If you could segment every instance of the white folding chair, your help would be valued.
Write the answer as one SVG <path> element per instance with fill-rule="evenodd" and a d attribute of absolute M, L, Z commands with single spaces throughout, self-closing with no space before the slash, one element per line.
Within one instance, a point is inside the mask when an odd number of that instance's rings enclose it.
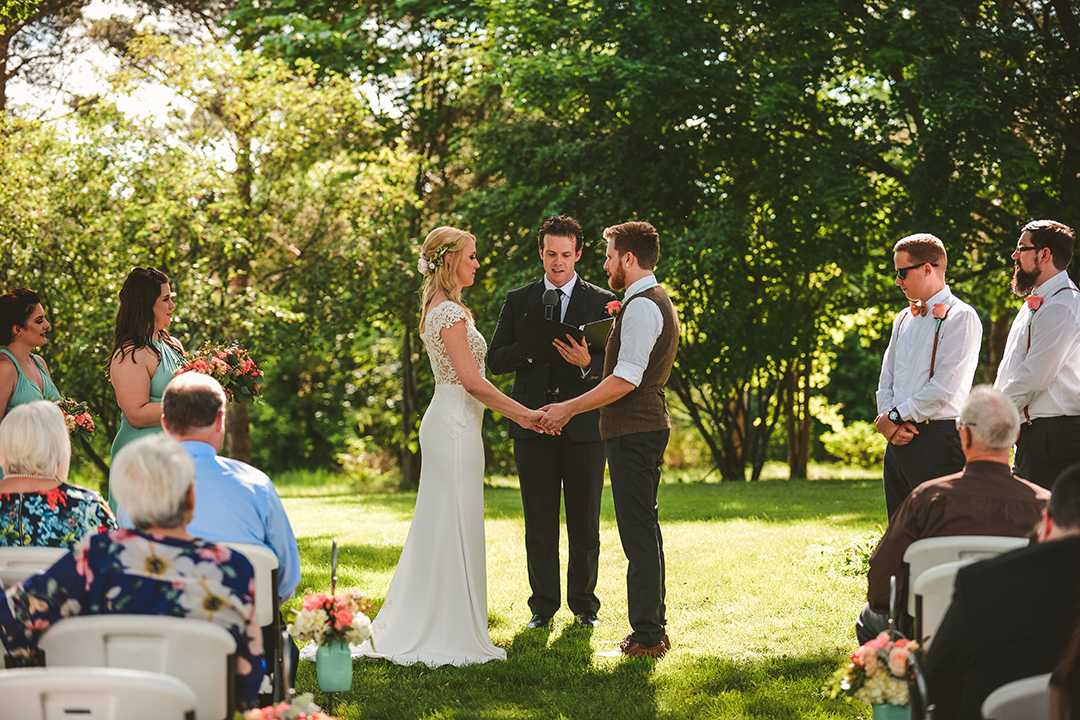
<path fill-rule="evenodd" d="M 44 571 L 70 551 L 62 548 L 28 546 L 0 547 L 0 586 L 7 588 L 22 582 L 31 576 Z"/>
<path fill-rule="evenodd" d="M 257 622 L 264 629 L 263 638 L 271 640 L 264 649 L 268 670 L 273 676 L 272 695 L 274 703 L 283 700 L 283 686 L 281 680 L 281 648 L 280 601 L 278 593 L 278 576 L 279 561 L 273 551 L 263 545 L 216 540 L 212 540 L 213 543 L 226 546 L 247 558 L 254 568 L 255 574 L 255 613 Z"/>
<path fill-rule="evenodd" d="M 1029 544 L 1026 538 L 980 535 L 956 535 L 921 539 L 909 545 L 904 554 L 904 561 L 908 568 L 907 577 L 907 613 L 914 615 L 915 601 L 914 585 L 919 576 L 931 567 L 949 562 L 970 559 L 975 560 L 989 558 Z"/>
<path fill-rule="evenodd" d="M 923 572 L 914 583 L 915 603 L 915 637 L 921 641 L 924 647 L 928 648 L 951 602 L 954 590 L 956 575 L 961 568 L 978 561 L 972 558 L 936 565 Z"/>
<path fill-rule="evenodd" d="M 981 708 L 982 716 L 987 720 L 1050 720 L 1049 697 L 1049 682 L 1051 674 L 1047 673 L 1010 682 L 994 690 L 984 701 Z"/>
<path fill-rule="evenodd" d="M 103 668 L 50 668 L 0 669 L 0 718 L 18 718 L 22 720 L 135 720 L 195 720 L 196 694 L 187 684 L 171 676 L 138 670 Z"/>
<path fill-rule="evenodd" d="M 206 620 L 155 615 L 102 614 L 65 618 L 46 630 L 38 644 L 44 652 L 46 667 L 71 666 L 135 669 L 163 673 L 179 679 L 194 689 L 197 699 L 197 716 L 199 720 L 220 720 L 231 717 L 235 706 L 234 693 L 236 642 L 226 629 Z"/>

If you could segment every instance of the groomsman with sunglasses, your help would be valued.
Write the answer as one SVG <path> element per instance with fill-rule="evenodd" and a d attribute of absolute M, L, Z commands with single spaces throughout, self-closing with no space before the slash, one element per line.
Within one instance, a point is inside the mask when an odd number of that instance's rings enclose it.
<path fill-rule="evenodd" d="M 884 487 L 888 515 L 891 519 L 909 493 L 922 482 L 961 471 L 966 463 L 955 422 L 972 385 L 982 339 L 982 325 L 974 308 L 955 297 L 945 282 L 947 255 L 942 241 L 926 233 L 907 236 L 894 245 L 895 281 L 910 302 L 894 319 L 889 345 L 884 355 L 877 393 L 877 429 L 888 441 L 884 462 Z"/>
<path fill-rule="evenodd" d="M 1010 398 L 1017 406 L 1022 420 L 1014 461 L 1014 473 L 1047 489 L 1067 466 L 1080 461 L 1080 292 L 1066 271 L 1073 255 L 1074 231 L 1064 224 L 1050 220 L 1036 220 L 1024 226 L 1012 257 L 1015 267 L 1011 286 L 1013 293 L 1026 299 L 1013 322 L 994 386 Z"/>

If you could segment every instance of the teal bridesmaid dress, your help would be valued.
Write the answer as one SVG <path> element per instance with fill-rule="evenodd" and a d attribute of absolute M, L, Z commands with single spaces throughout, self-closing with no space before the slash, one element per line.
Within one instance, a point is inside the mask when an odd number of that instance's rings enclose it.
<path fill-rule="evenodd" d="M 149 402 L 161 402 L 165 388 L 176 372 L 183 364 L 181 357 L 174 348 L 166 343 L 151 340 L 152 345 L 161 353 L 161 359 L 155 372 L 151 379 Z M 111 448 L 111 456 L 110 465 L 114 461 L 117 454 L 125 445 L 142 436 L 164 432 L 160 424 L 145 428 L 134 428 L 121 413 L 121 423 Z M 115 514 L 117 507 L 115 499 L 110 492 L 109 505 Z"/>
<path fill-rule="evenodd" d="M 59 401 L 62 397 L 38 358 L 31 354 L 32 360 L 38 369 L 43 381 L 43 388 L 25 376 L 17 360 L 12 353 L 5 348 L 0 348 L 0 354 L 6 355 L 16 367 L 18 374 L 18 382 L 5 410 L 5 414 L 16 406 L 39 400 Z M 0 478 L 3 478 L 3 472 L 0 468 Z"/>

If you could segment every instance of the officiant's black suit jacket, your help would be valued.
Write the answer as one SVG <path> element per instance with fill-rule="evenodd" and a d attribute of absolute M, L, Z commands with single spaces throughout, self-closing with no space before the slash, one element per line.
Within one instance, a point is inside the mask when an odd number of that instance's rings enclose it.
<path fill-rule="evenodd" d="M 982 701 L 997 687 L 1012 681 L 1053 671 L 1065 650 L 1080 610 L 1080 537 L 1069 537 L 1029 546 L 962 568 L 957 575 L 953 600 L 928 650 L 926 672 L 930 698 L 937 706 L 937 716 L 951 720 L 979 720 Z"/>
<path fill-rule="evenodd" d="M 516 371 L 511 397 L 527 407 L 537 409 L 548 404 L 549 364 L 519 357 L 515 351 L 526 313 L 544 318 L 543 294 L 546 286 L 542 279 L 508 293 L 487 356 L 487 364 L 494 376 Z M 614 293 L 584 281 L 579 275 L 563 319 L 564 323 L 575 327 L 607 318 L 606 304 L 616 299 Z M 591 350 L 592 362 L 589 374 L 583 379 L 580 367 L 556 367 L 561 400 L 579 396 L 597 385 L 602 377 L 604 358 L 603 349 Z M 600 441 L 598 425 L 599 409 L 574 416 L 564 427 L 562 435 L 575 442 L 589 442 Z M 511 439 L 535 439 L 543 436 L 510 421 L 509 431 Z"/>

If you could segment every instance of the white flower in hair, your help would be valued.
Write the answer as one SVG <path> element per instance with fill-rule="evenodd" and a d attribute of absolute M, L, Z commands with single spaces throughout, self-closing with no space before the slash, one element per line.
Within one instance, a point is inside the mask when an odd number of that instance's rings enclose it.
<path fill-rule="evenodd" d="M 418 261 L 417 267 L 419 272 L 423 275 L 427 275 L 431 272 L 432 268 L 430 264 L 426 259 L 421 256 Z"/>

